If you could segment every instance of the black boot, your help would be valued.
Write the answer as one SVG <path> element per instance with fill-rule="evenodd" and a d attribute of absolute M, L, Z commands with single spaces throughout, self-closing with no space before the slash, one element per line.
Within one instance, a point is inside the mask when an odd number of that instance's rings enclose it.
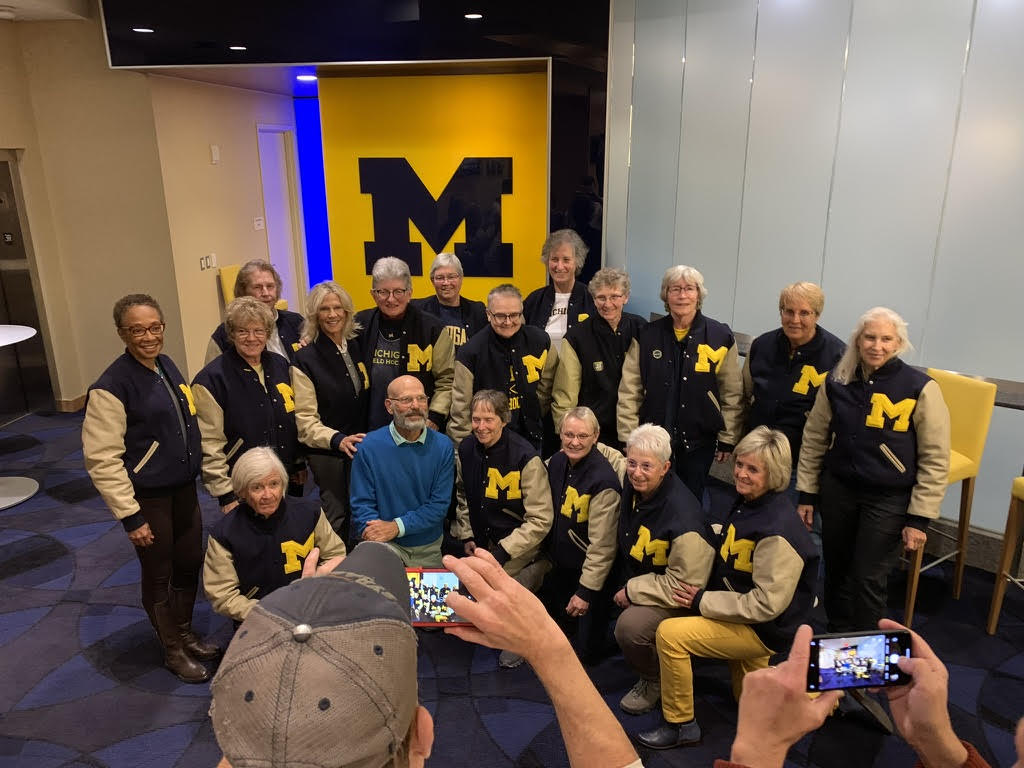
<path fill-rule="evenodd" d="M 202 683 L 209 679 L 210 675 L 209 671 L 186 651 L 183 644 L 179 629 L 175 621 L 169 602 L 159 602 L 152 606 L 154 617 L 159 638 L 164 650 L 165 666 L 181 680 L 188 683 Z"/>
<path fill-rule="evenodd" d="M 169 600 L 174 619 L 179 631 L 184 649 L 194 658 L 203 661 L 211 661 L 221 656 L 221 650 L 218 646 L 204 641 L 192 631 L 191 625 L 197 587 L 190 588 L 179 588 L 171 586 L 169 590 Z"/>

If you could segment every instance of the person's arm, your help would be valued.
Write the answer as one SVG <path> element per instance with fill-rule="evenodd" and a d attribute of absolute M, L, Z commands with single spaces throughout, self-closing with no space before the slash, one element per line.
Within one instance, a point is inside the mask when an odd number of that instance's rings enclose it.
<path fill-rule="evenodd" d="M 474 392 L 474 374 L 463 361 L 458 361 L 455 365 L 451 397 L 451 405 L 447 428 L 447 432 L 456 445 L 471 432 L 470 405 Z"/>
<path fill-rule="evenodd" d="M 946 491 L 949 471 L 950 455 L 950 422 L 949 413 L 938 384 L 930 380 L 921 391 L 913 414 L 914 426 L 917 438 L 917 473 L 908 510 L 908 525 L 926 530 L 929 520 L 939 517 L 941 503 Z"/>
<path fill-rule="evenodd" d="M 429 405 L 430 419 L 440 428 L 444 428 L 451 412 L 455 358 L 455 348 L 450 334 L 442 329 L 433 344 L 432 359 L 432 370 L 434 381 L 434 390 Z"/>
<path fill-rule="evenodd" d="M 217 499 L 222 508 L 237 500 L 232 488 L 228 463 L 229 457 L 239 450 L 244 441 L 239 437 L 233 446 L 228 447 L 224 429 L 224 414 L 221 406 L 210 391 L 201 384 L 194 382 L 191 386 L 201 438 L 203 483 L 210 495 Z"/>
<path fill-rule="evenodd" d="M 560 429 L 561 420 L 567 412 L 578 405 L 578 398 L 581 384 L 582 372 L 581 365 L 577 354 L 571 343 L 567 340 L 563 340 L 553 381 L 552 400 L 551 404 L 553 421 L 556 431 Z"/>
<path fill-rule="evenodd" d="M 621 452 L 599 441 L 595 447 L 609 462 L 616 473 L 621 484 L 625 482 L 626 458 Z"/>
<path fill-rule="evenodd" d="M 626 598 L 633 604 L 660 606 L 670 608 L 680 607 L 673 599 L 673 592 L 683 583 L 701 587 L 707 583 L 716 551 L 698 531 L 687 531 L 671 542 L 666 570 L 663 574 L 651 573 L 639 575 L 628 580 L 625 587 Z"/>
<path fill-rule="evenodd" d="M 617 418 L 618 438 L 624 444 L 633 430 L 639 425 L 639 412 L 644 393 L 639 361 L 639 341 L 635 338 L 631 343 L 624 361 L 618 392 Z"/>
<path fill-rule="evenodd" d="M 258 601 L 241 594 L 238 575 L 230 552 L 211 536 L 208 540 L 203 571 L 203 582 L 206 595 L 214 611 L 237 621 L 243 621 Z"/>
<path fill-rule="evenodd" d="M 520 485 L 524 510 L 524 520 L 517 528 L 499 542 L 500 547 L 511 559 L 527 553 L 539 547 L 544 538 L 550 530 L 553 522 L 552 499 L 547 471 L 539 456 L 533 456 L 522 470 L 520 477 Z"/>
<path fill-rule="evenodd" d="M 315 548 L 319 550 L 319 557 L 325 560 L 329 560 L 335 557 L 343 557 L 347 555 L 346 547 L 342 539 L 332 527 L 321 508 L 320 514 L 314 529 L 314 540 Z"/>
<path fill-rule="evenodd" d="M 460 542 L 469 540 L 473 538 L 473 533 L 469 515 L 468 504 L 464 486 L 462 467 L 458 452 L 455 452 L 456 486 L 456 515 L 451 528 L 451 535 Z"/>
<path fill-rule="evenodd" d="M 576 595 L 590 603 L 604 585 L 613 564 L 616 552 L 616 539 L 621 496 L 617 491 L 609 488 L 593 496 L 589 502 L 588 535 L 589 542 Z"/>
<path fill-rule="evenodd" d="M 350 493 L 352 526 L 351 530 L 353 538 L 361 538 L 366 524 L 372 520 L 379 519 L 374 473 L 367 456 L 367 451 L 361 450 L 356 453 L 352 463 L 350 482 Z"/>
<path fill-rule="evenodd" d="M 707 618 L 743 624 L 761 624 L 776 618 L 789 606 L 798 585 L 805 562 L 788 541 L 781 536 L 775 535 L 758 541 L 752 554 L 752 577 L 755 587 L 744 593 L 721 590 L 708 591 L 700 590 L 693 601 L 694 608 Z"/>
<path fill-rule="evenodd" d="M 445 600 L 458 614 L 472 623 L 473 627 L 449 627 L 444 631 L 466 641 L 519 654 L 529 662 L 548 693 L 554 706 L 571 765 L 581 768 L 618 768 L 637 764 L 638 757 L 622 727 L 590 680 L 566 638 L 537 597 L 507 574 L 488 552 L 480 548 L 471 556 L 459 559 L 449 556 L 444 557 L 444 565 L 458 576 L 475 600 L 451 591 Z"/>
<path fill-rule="evenodd" d="M 800 493 L 800 504 L 812 506 L 816 504 L 824 456 L 828 445 L 832 418 L 831 406 L 827 396 L 827 381 L 819 387 L 813 406 L 804 427 L 797 470 L 797 489 Z"/>
<path fill-rule="evenodd" d="M 722 416 L 725 426 L 718 436 L 720 451 L 729 453 L 738 441 L 742 432 L 743 409 L 742 405 L 743 389 L 742 377 L 738 357 L 737 345 L 735 341 L 729 348 L 723 361 L 716 369 L 716 376 Z"/>
<path fill-rule="evenodd" d="M 742 368 L 742 394 L 740 404 L 739 424 L 745 427 L 750 409 L 753 402 L 753 379 L 750 371 L 751 357 L 751 352 L 749 349 Z"/>
<path fill-rule="evenodd" d="M 537 386 L 537 396 L 542 414 L 546 414 L 552 406 L 552 395 L 555 373 L 559 364 L 557 345 L 549 344 L 543 368 L 540 373 L 540 380 Z"/>
<path fill-rule="evenodd" d="M 89 394 L 81 432 L 85 467 L 95 487 L 115 517 L 123 523 L 126 530 L 130 531 L 146 523 L 134 494 L 134 488 L 130 480 L 123 459 L 126 448 L 124 441 L 127 427 L 127 418 L 123 403 L 109 391 L 94 388 Z"/>
<path fill-rule="evenodd" d="M 223 353 L 215 338 L 212 335 L 209 341 L 203 363 L 204 367 Z"/>
<path fill-rule="evenodd" d="M 434 469 L 432 482 L 428 498 L 416 509 L 403 512 L 400 516 L 402 529 L 406 535 L 439 530 L 450 506 L 454 475 L 454 461 L 452 445 L 449 439 L 442 434 L 437 436 L 440 456 Z"/>
<path fill-rule="evenodd" d="M 295 410 L 294 412 L 299 441 L 310 448 L 338 450 L 344 434 L 323 424 L 320 418 L 319 409 L 315 386 L 309 377 L 297 366 L 293 365 L 290 370 Z"/>

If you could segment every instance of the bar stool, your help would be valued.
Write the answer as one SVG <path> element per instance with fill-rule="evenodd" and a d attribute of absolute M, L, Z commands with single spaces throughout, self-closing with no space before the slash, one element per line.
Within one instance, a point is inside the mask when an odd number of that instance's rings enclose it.
<path fill-rule="evenodd" d="M 1024 581 L 1010 574 L 1010 570 L 1016 553 L 1019 549 L 1024 517 L 1024 476 L 1015 478 L 1013 482 L 1006 526 L 1003 538 L 1003 546 L 997 570 L 986 630 L 990 636 L 995 634 L 1007 584 L 1011 582 L 1024 589 Z"/>
<path fill-rule="evenodd" d="M 920 548 L 910 555 L 904 617 L 904 624 L 911 627 L 920 573 L 955 557 L 953 597 L 959 599 L 962 586 L 975 481 L 979 471 L 997 391 L 995 384 L 939 369 L 928 368 L 927 373 L 939 386 L 950 414 L 951 438 L 950 464 L 947 484 L 961 482 L 960 507 L 955 550 L 923 566 L 924 547 Z M 940 535 L 953 539 L 950 535 L 935 530 Z"/>

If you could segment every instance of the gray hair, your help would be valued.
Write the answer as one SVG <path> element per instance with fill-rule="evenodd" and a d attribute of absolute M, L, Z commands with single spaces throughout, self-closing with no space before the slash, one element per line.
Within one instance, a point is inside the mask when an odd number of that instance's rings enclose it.
<path fill-rule="evenodd" d="M 508 296 L 517 298 L 522 303 L 522 295 L 520 289 L 514 285 L 509 283 L 505 283 L 497 286 L 491 289 L 487 296 L 487 307 L 490 308 L 492 298 L 499 296 Z"/>
<path fill-rule="evenodd" d="M 836 381 L 842 384 L 848 383 L 857 367 L 861 362 L 860 353 L 858 343 L 868 323 L 879 321 L 887 322 L 893 325 L 899 341 L 899 346 L 895 356 L 900 356 L 905 352 L 914 350 L 909 340 L 907 323 L 897 312 L 885 307 L 874 307 L 865 312 L 859 319 L 855 328 L 851 334 L 845 352 L 835 367 L 833 376 Z"/>
<path fill-rule="evenodd" d="M 681 282 L 694 285 L 698 288 L 698 309 L 700 309 L 708 293 L 704 281 L 703 275 L 695 268 L 685 265 L 676 265 L 667 269 L 662 278 L 660 293 L 660 298 L 665 306 L 666 312 L 669 309 L 667 299 L 669 287 L 673 284 Z"/>
<path fill-rule="evenodd" d="M 453 253 L 442 252 L 436 256 L 431 265 L 429 272 L 429 276 L 432 280 L 436 271 L 441 268 L 449 268 L 455 270 L 460 277 L 464 277 L 464 271 L 460 259 Z"/>
<path fill-rule="evenodd" d="M 226 307 L 224 325 L 229 337 L 249 323 L 257 322 L 263 325 L 269 335 L 275 328 L 275 320 L 273 312 L 267 305 L 248 295 L 244 295 L 233 300 Z"/>
<path fill-rule="evenodd" d="M 630 295 L 631 285 L 630 278 L 625 271 L 615 268 L 604 268 L 597 271 L 590 280 L 588 287 L 592 296 L 595 296 L 598 291 L 605 287 L 610 287 L 617 288 L 626 296 Z"/>
<path fill-rule="evenodd" d="M 592 430 L 598 436 L 600 432 L 600 428 L 598 420 L 595 414 L 589 407 L 583 406 L 579 406 L 571 409 L 563 415 L 559 431 L 563 428 L 566 420 L 570 418 L 576 419 L 587 423 L 587 428 Z"/>
<path fill-rule="evenodd" d="M 805 301 L 816 314 L 820 316 L 823 312 L 825 301 L 825 297 L 821 287 L 812 282 L 800 281 L 787 286 L 781 291 L 779 299 L 779 311 L 784 311 L 787 301 Z"/>
<path fill-rule="evenodd" d="M 376 288 L 380 282 L 391 280 L 399 280 L 404 281 L 406 289 L 411 291 L 412 287 L 412 282 L 409 267 L 407 263 L 395 257 L 383 257 L 375 262 L 372 269 L 372 287 Z"/>
<path fill-rule="evenodd" d="M 273 449 L 265 446 L 252 448 L 241 455 L 234 464 L 231 474 L 232 490 L 239 499 L 247 498 L 245 495 L 249 486 L 266 476 L 275 473 L 280 477 L 282 484 L 282 493 L 288 482 L 288 474 L 284 465 Z"/>
<path fill-rule="evenodd" d="M 156 310 L 160 318 L 161 323 L 165 322 L 162 310 L 157 301 L 149 294 L 129 294 L 119 299 L 113 306 L 113 317 L 116 329 L 120 330 L 123 317 L 126 311 L 134 306 L 147 306 Z"/>
<path fill-rule="evenodd" d="M 314 286 L 307 297 L 302 332 L 302 337 L 308 341 L 314 341 L 320 333 L 318 314 L 320 308 L 327 296 L 333 294 L 338 296 L 343 309 L 346 313 L 346 318 L 342 330 L 343 339 L 348 340 L 356 336 L 361 327 L 355 320 L 355 310 L 353 302 L 349 294 L 338 284 L 330 279 Z"/>
<path fill-rule="evenodd" d="M 626 452 L 633 450 L 640 454 L 652 456 L 663 462 L 671 460 L 672 450 L 671 439 L 667 431 L 662 427 L 648 422 L 635 428 L 628 437 L 625 444 Z"/>
<path fill-rule="evenodd" d="M 500 419 L 503 424 L 508 424 L 510 420 L 510 412 L 507 395 L 499 391 L 490 389 L 484 389 L 475 393 L 471 401 L 470 412 L 471 415 L 479 406 L 486 406 Z"/>
<path fill-rule="evenodd" d="M 789 441 L 785 434 L 778 430 L 763 425 L 754 429 L 741 439 L 733 451 L 733 455 L 738 458 L 750 455 L 757 457 L 764 465 L 768 490 L 778 492 L 785 491 L 789 485 L 792 469 L 792 456 Z"/>
<path fill-rule="evenodd" d="M 277 296 L 279 300 L 282 287 L 282 280 L 279 273 L 270 262 L 260 259 L 255 259 L 247 262 L 240 268 L 234 286 L 234 296 L 237 298 L 248 295 L 248 289 L 253 277 L 260 272 L 268 272 L 273 276 L 277 290 Z"/>
<path fill-rule="evenodd" d="M 562 229 L 549 234 L 542 247 L 541 260 L 544 264 L 548 264 L 550 256 L 554 251 L 562 245 L 567 244 L 572 247 L 574 259 L 576 264 L 575 273 L 578 277 L 583 269 L 589 249 L 577 233 L 571 229 Z"/>

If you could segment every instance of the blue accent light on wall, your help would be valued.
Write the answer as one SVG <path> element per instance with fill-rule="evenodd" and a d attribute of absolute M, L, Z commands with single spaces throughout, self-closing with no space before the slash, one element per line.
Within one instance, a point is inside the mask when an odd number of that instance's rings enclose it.
<path fill-rule="evenodd" d="M 310 286 L 333 277 L 327 210 L 319 103 L 318 98 L 295 98 L 294 105 L 300 173 L 300 181 L 307 255 L 307 269 Z"/>

